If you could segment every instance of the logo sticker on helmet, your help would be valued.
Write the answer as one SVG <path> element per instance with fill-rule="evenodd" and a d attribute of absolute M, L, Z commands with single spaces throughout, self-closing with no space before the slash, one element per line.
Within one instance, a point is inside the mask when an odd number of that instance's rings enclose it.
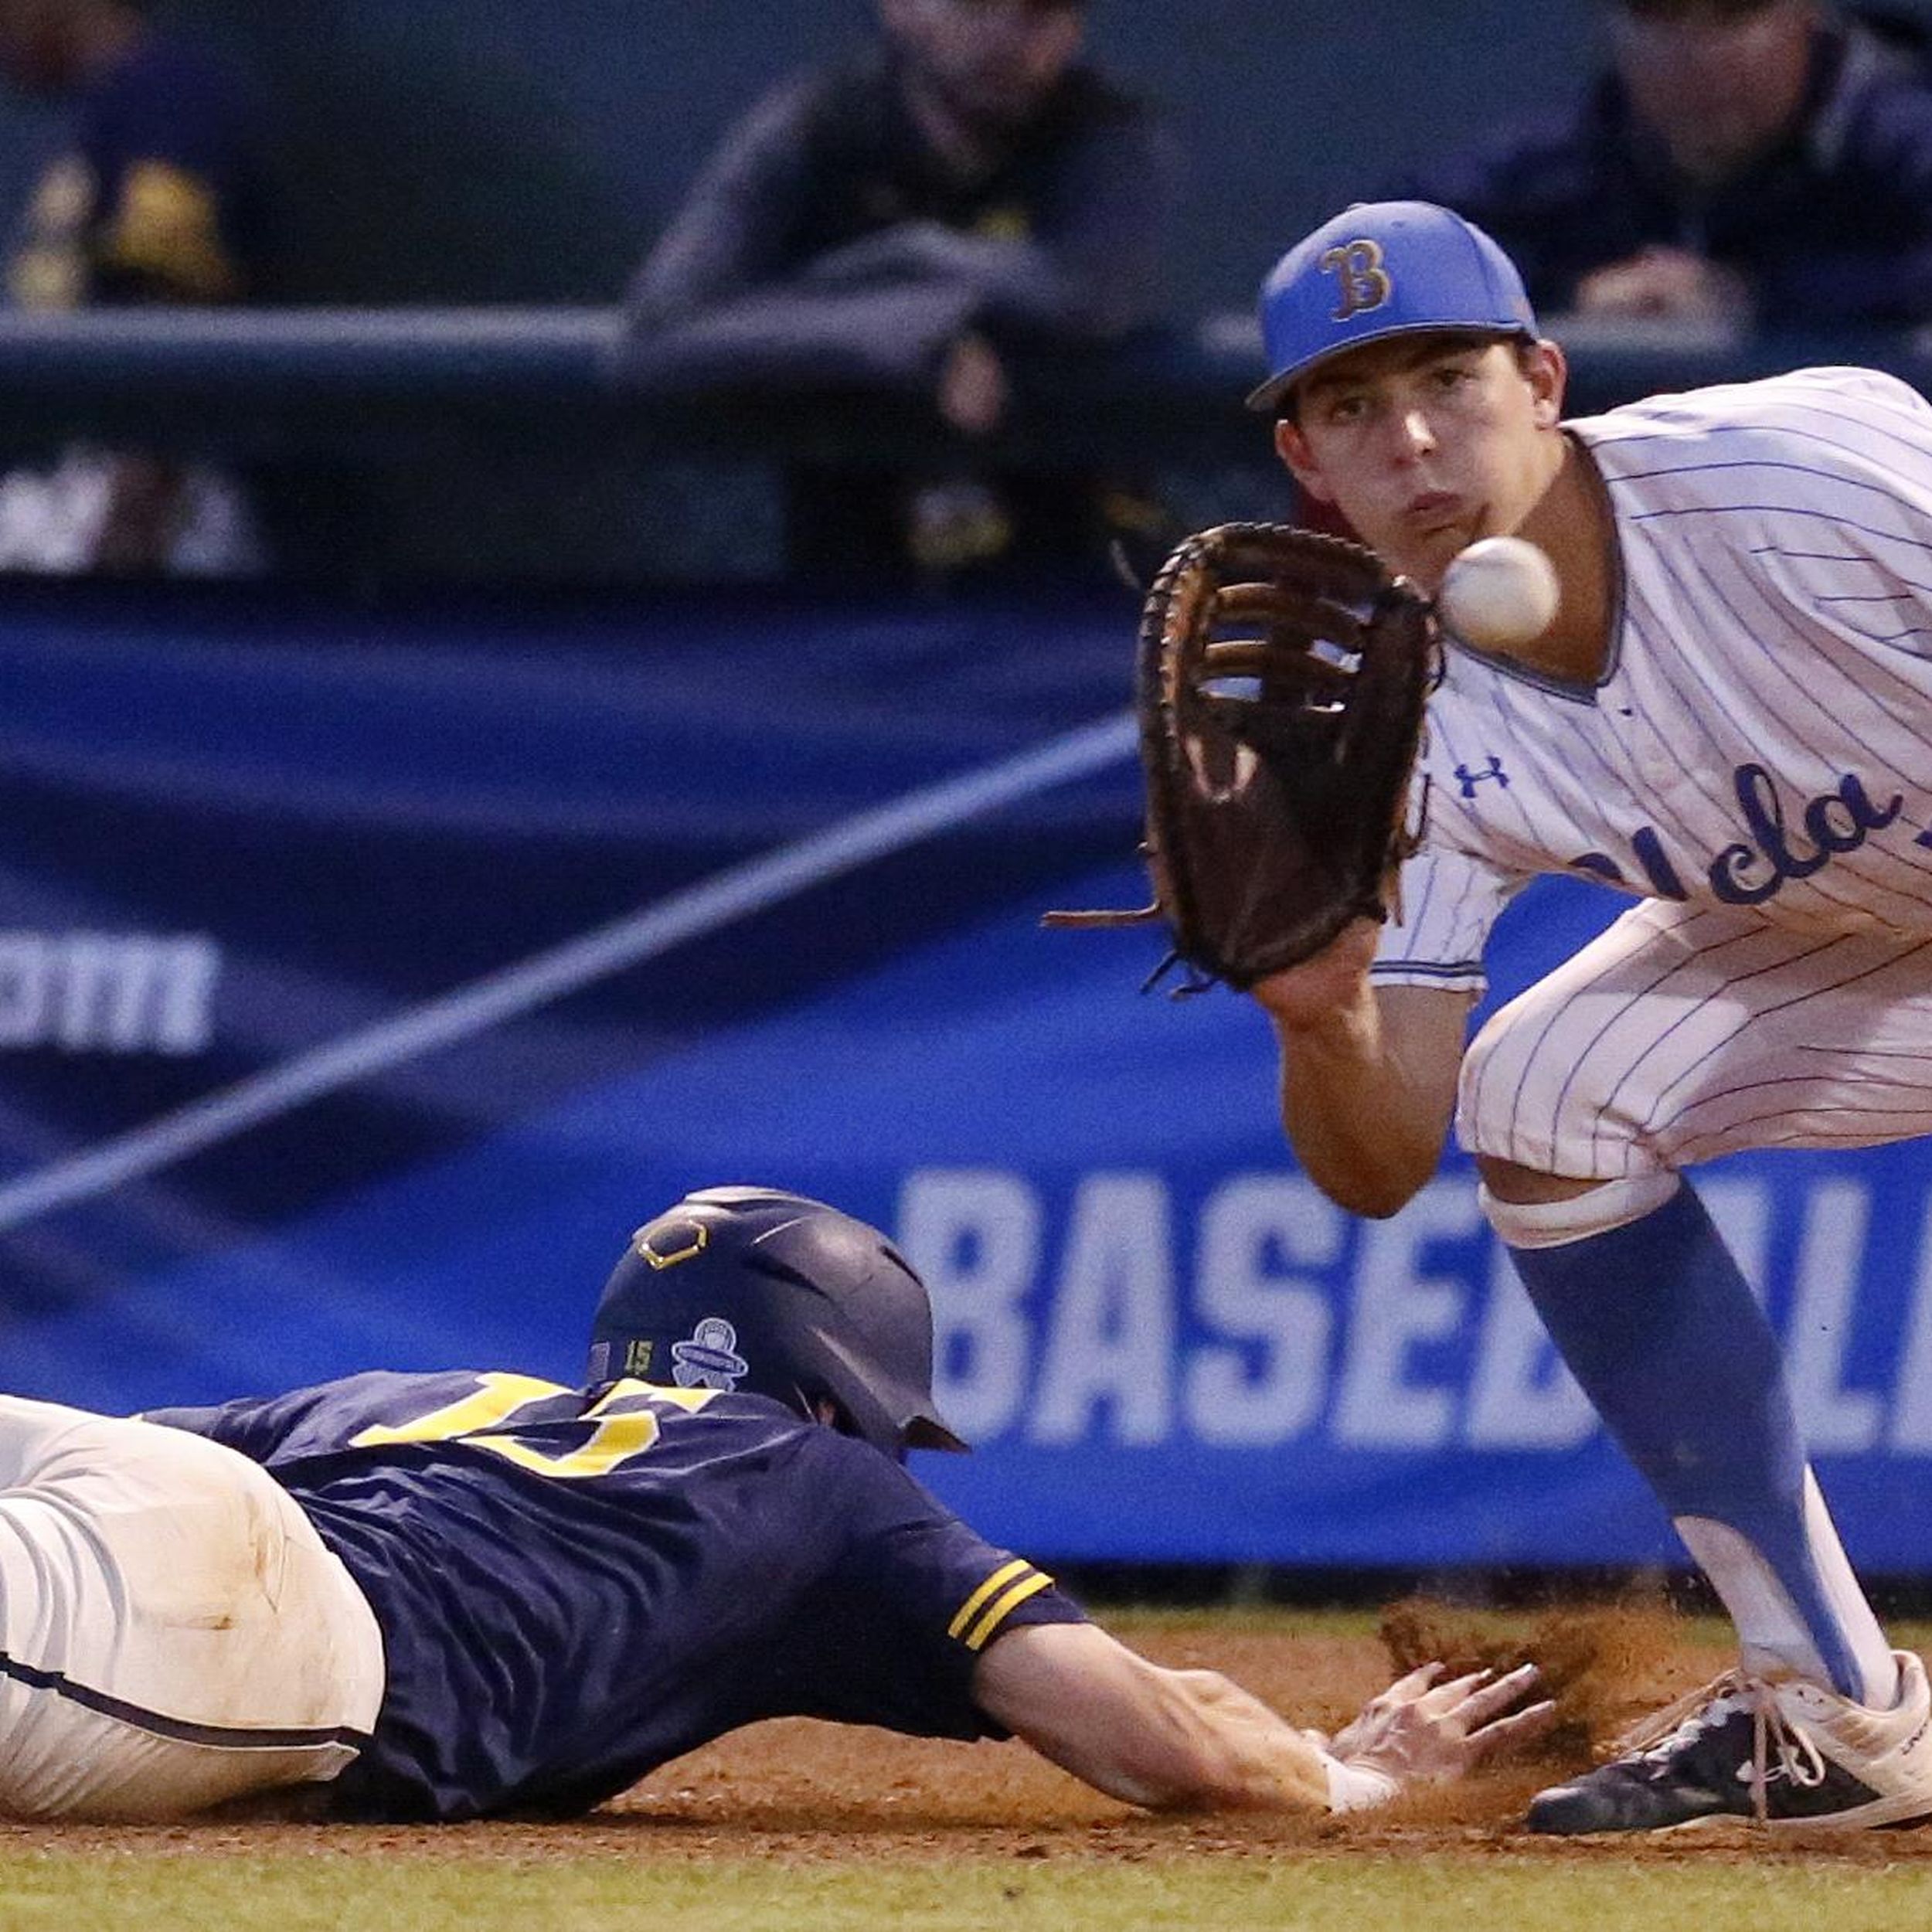
<path fill-rule="evenodd" d="M 636 1231 L 631 1240 L 636 1252 L 654 1270 L 663 1270 L 690 1259 L 703 1251 L 709 1241 L 709 1230 L 702 1222 L 661 1219 Z"/>
<path fill-rule="evenodd" d="M 732 1323 L 715 1315 L 699 1321 L 691 1338 L 674 1343 L 671 1349 L 675 1383 L 682 1387 L 700 1387 L 730 1392 L 750 1371 L 750 1364 L 737 1353 L 737 1335 Z"/>

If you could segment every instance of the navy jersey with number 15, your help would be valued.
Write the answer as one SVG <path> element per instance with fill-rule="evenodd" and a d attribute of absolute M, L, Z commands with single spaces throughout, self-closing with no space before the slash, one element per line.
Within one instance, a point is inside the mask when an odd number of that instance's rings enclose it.
<path fill-rule="evenodd" d="M 962 1739 L 1002 1734 L 971 1700 L 973 1665 L 989 1639 L 1020 1624 L 1077 1621 L 1082 1613 L 1032 1566 L 985 1543 L 885 1455 L 758 1397 L 620 1383 L 583 1391 L 501 1372 L 409 1375 L 373 1372 L 263 1401 L 149 1413 L 148 1420 L 207 1435 L 264 1464 L 298 1502 L 367 1596 L 383 1634 L 387 1684 L 372 1740 L 330 1789 L 342 1817 L 451 1819 L 512 1811 L 571 1815 L 621 1791 L 653 1767 L 735 1727 L 767 1717 L 798 1714 Z"/>

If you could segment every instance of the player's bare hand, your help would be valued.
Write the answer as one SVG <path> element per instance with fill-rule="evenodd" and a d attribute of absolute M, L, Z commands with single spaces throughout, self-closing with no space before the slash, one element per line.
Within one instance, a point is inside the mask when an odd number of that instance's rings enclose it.
<path fill-rule="evenodd" d="M 1249 990 L 1280 1026 L 1292 1032 L 1347 1024 L 1369 992 L 1368 973 L 1379 944 L 1382 927 L 1375 921 L 1364 918 L 1352 921 L 1328 946 L 1310 958 L 1260 981 Z"/>
<path fill-rule="evenodd" d="M 1734 322 L 1745 320 L 1750 307 L 1748 290 L 1736 274 L 1695 253 L 1682 249 L 1650 246 L 1623 261 L 1607 265 L 1584 277 L 1577 287 L 1575 306 L 1580 314 L 1639 316 L 1703 322 Z"/>
<path fill-rule="evenodd" d="M 941 369 L 937 393 L 938 408 L 947 422 L 964 435 L 977 438 L 989 435 L 998 428 L 1005 415 L 1009 402 L 1009 384 L 1000 357 L 983 337 L 970 332 L 954 342 Z"/>
<path fill-rule="evenodd" d="M 1485 1669 L 1440 1682 L 1441 1665 L 1431 1662 L 1408 1674 L 1376 1696 L 1328 1743 L 1331 1754 L 1348 1764 L 1381 1772 L 1402 1784 L 1457 1779 L 1506 1747 L 1529 1742 L 1546 1733 L 1554 1720 L 1556 1706 L 1548 1699 L 1522 1704 L 1538 1680 L 1536 1667 L 1527 1663 L 1498 1678 Z"/>

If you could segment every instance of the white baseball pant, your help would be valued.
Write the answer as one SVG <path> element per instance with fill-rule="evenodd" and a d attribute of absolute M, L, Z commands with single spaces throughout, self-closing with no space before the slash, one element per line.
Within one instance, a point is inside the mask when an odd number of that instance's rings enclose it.
<path fill-rule="evenodd" d="M 1480 1032 L 1464 1061 L 1458 1108 L 1458 1134 L 1465 1148 L 1546 1173 L 1608 1181 L 1679 1168 L 1737 1151 L 1775 1146 L 1858 1147 L 1932 1134 L 1932 939 L 1811 930 L 1774 924 L 1745 910 L 1649 900 L 1621 915 L 1607 930 L 1494 1015 Z"/>
<path fill-rule="evenodd" d="M 376 1717 L 384 1682 L 381 1635 L 366 1598 L 298 1508 L 264 1470 L 227 1448 L 178 1430 L 0 1396 L 0 1811 L 18 1817 L 153 1819 L 178 1815 L 248 1793 L 333 1777 L 352 1759 Z"/>

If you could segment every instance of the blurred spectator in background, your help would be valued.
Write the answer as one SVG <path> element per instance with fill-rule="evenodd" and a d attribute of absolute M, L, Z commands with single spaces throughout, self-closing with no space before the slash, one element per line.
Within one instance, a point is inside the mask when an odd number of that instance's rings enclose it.
<path fill-rule="evenodd" d="M 157 29 L 144 0 L 0 0 L 0 71 L 22 92 L 69 104 L 68 138 L 33 194 L 8 269 L 14 304 L 41 311 L 134 304 L 230 303 L 257 294 L 264 223 L 252 117 L 238 84 L 207 56 Z M 151 455 L 74 447 L 49 471 L 15 470 L 0 481 L 0 568 L 52 572 L 236 573 L 260 567 L 259 548 L 244 494 L 233 480 L 209 468 Z"/>
<path fill-rule="evenodd" d="M 726 138 L 631 286 L 624 369 L 639 385 L 668 390 L 883 391 L 928 400 L 951 447 L 928 474 L 798 469 L 789 478 L 788 545 L 793 566 L 804 574 L 936 574 L 1032 567 L 1103 553 L 1109 519 L 1131 522 L 1139 506 L 1103 479 L 1001 469 L 986 446 L 1020 416 L 1012 377 L 1013 351 L 1112 345 L 1154 318 L 1176 156 L 1147 109 L 1077 62 L 1085 23 L 1082 0 L 878 0 L 880 43 L 834 69 L 797 76 L 770 93 Z"/>
<path fill-rule="evenodd" d="M 1787 328 L 1912 325 L 1932 320 L 1932 74 L 1905 15 L 1845 18 L 1811 0 L 1605 0 L 1612 64 L 1568 116 L 1410 182 L 1403 192 L 1450 205 L 1492 234 L 1520 266 L 1538 308 Z"/>

